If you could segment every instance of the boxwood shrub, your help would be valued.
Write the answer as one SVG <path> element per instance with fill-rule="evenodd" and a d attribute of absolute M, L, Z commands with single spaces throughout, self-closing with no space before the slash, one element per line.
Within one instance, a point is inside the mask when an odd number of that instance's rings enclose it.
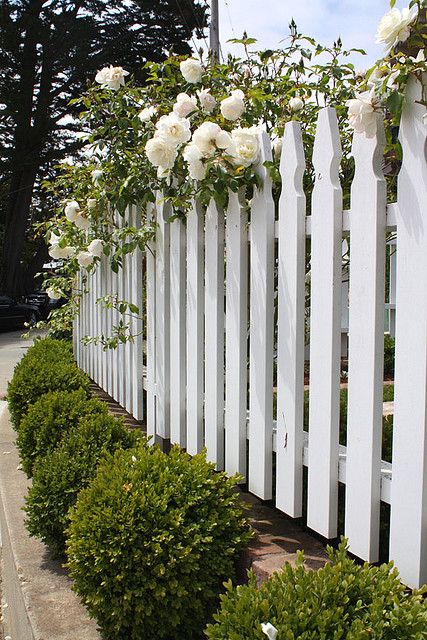
<path fill-rule="evenodd" d="M 44 394 L 29 408 L 28 412 L 22 419 L 18 433 L 17 445 L 21 458 L 22 466 L 27 475 L 31 477 L 34 464 L 38 457 L 42 457 L 55 448 L 66 433 L 75 428 L 82 416 L 94 414 L 106 414 L 108 409 L 106 404 L 95 398 L 89 399 L 85 389 L 79 389 L 75 391 L 54 391 Z"/>
<path fill-rule="evenodd" d="M 284 565 L 283 572 L 276 573 L 258 589 L 254 574 L 250 574 L 249 584 L 233 588 L 229 582 L 226 593 L 221 596 L 221 608 L 214 618 L 216 622 L 207 626 L 206 634 L 209 640 L 266 640 L 267 629 L 263 630 L 262 625 L 270 624 L 277 630 L 277 640 L 367 640 L 371 638 L 386 640 L 406 639 L 423 640 L 427 637 L 427 603 L 419 592 L 408 593 L 399 580 L 397 570 L 393 569 L 391 564 L 375 567 L 367 564 L 357 565 L 346 554 L 346 542 L 342 541 L 337 551 L 328 550 L 331 563 L 314 573 L 303 566 L 303 558 L 300 554 L 295 568 L 288 564 Z M 270 627 L 270 638 L 276 634 Z"/>
<path fill-rule="evenodd" d="M 64 436 L 57 448 L 43 457 L 37 459 L 34 469 L 33 482 L 26 499 L 25 511 L 27 515 L 26 526 L 30 534 L 41 539 L 49 545 L 56 555 L 63 555 L 65 551 L 65 531 L 69 524 L 68 510 L 75 503 L 80 490 L 88 485 L 95 475 L 100 459 L 107 453 L 112 453 L 120 448 L 126 449 L 137 446 L 139 438 L 137 433 L 128 431 L 121 420 L 108 415 L 96 414 L 82 418 L 74 429 Z"/>
<path fill-rule="evenodd" d="M 15 429 L 19 430 L 21 421 L 31 405 L 42 395 L 50 391 L 59 390 L 65 390 L 69 391 L 83 388 L 88 394 L 89 390 L 89 378 L 67 357 L 57 359 L 52 351 L 48 357 L 38 357 L 38 352 L 34 352 L 29 358 L 21 361 L 15 370 L 13 377 L 8 386 L 7 397 L 12 420 Z"/>
<path fill-rule="evenodd" d="M 216 607 L 225 580 L 233 576 L 236 556 L 251 536 L 244 514 L 244 506 L 235 490 L 236 478 L 229 478 L 223 473 L 217 473 L 202 453 L 192 458 L 175 446 L 167 456 L 157 448 L 140 447 L 119 453 L 101 463 L 95 480 L 80 493 L 76 505 L 71 511 L 71 524 L 67 535 L 68 566 L 75 590 L 98 623 L 104 638 L 108 640 L 138 640 L 142 639 L 195 640 L 201 637 L 204 625 Z"/>

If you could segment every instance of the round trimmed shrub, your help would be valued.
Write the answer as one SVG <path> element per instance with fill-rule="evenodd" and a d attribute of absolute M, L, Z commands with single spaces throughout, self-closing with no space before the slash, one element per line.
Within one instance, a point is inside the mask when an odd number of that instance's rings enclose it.
<path fill-rule="evenodd" d="M 303 566 L 303 557 L 300 553 L 295 569 L 289 563 L 283 567 L 283 571 L 275 574 L 258 589 L 255 576 L 252 572 L 248 584 L 235 588 L 229 583 L 227 587 L 227 593 L 221 596 L 221 608 L 214 618 L 217 624 L 209 624 L 205 633 L 210 640 L 266 640 L 266 630 L 261 627 L 270 623 L 277 631 L 277 640 L 330 640 L 367 640 L 371 638 L 385 640 L 408 639 L 421 640 L 426 638 L 427 620 L 427 601 L 423 601 L 421 592 L 407 593 L 406 588 L 400 583 L 397 570 L 391 564 L 374 567 L 366 563 L 362 566 L 356 564 L 346 554 L 346 540 L 342 540 L 337 551 L 327 548 L 331 563 L 317 571 L 310 571 Z M 270 638 L 275 634 L 274 629 L 270 629 Z"/>
<path fill-rule="evenodd" d="M 75 590 L 96 620 L 106 640 L 121 639 L 134 640 L 149 639 L 186 640 L 199 639 L 206 623 L 217 606 L 224 580 L 233 576 L 236 556 L 251 536 L 244 514 L 244 505 L 235 489 L 236 480 L 216 471 L 203 454 L 191 457 L 175 446 L 167 456 L 157 448 L 138 447 L 124 452 L 117 452 L 110 460 L 101 461 L 97 475 L 89 487 L 80 493 L 75 507 L 70 511 L 71 519 L 67 544 L 68 566 Z"/>
<path fill-rule="evenodd" d="M 75 391 L 55 391 L 44 394 L 31 406 L 21 422 L 16 443 L 21 457 L 22 466 L 27 475 L 31 477 L 35 461 L 39 458 L 54 450 L 65 434 L 76 427 L 81 417 L 93 414 L 106 415 L 108 410 L 106 404 L 95 398 L 88 399 L 85 389 L 79 389 Z"/>
<path fill-rule="evenodd" d="M 138 433 L 128 431 L 121 420 L 108 415 L 99 414 L 82 418 L 74 429 L 65 435 L 56 449 L 42 458 L 37 459 L 34 469 L 33 482 L 26 499 L 25 511 L 27 515 L 26 526 L 31 535 L 39 538 L 49 545 L 56 555 L 63 555 L 65 551 L 65 531 L 69 525 L 68 510 L 75 504 L 79 491 L 88 485 L 95 475 L 100 459 L 108 453 L 112 454 L 119 448 L 125 449 L 137 446 L 139 438 Z"/>
<path fill-rule="evenodd" d="M 8 386 L 7 396 L 10 413 L 15 429 L 19 430 L 21 421 L 31 405 L 44 394 L 50 391 L 65 390 L 69 391 L 83 388 L 89 396 L 89 378 L 70 360 L 65 357 L 57 360 L 52 354 L 45 358 L 39 358 L 33 351 L 33 355 L 18 365 Z"/>

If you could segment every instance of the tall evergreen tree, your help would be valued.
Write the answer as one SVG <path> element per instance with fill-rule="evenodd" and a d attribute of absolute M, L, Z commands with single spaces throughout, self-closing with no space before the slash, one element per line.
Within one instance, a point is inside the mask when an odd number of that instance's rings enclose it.
<path fill-rule="evenodd" d="M 34 275 L 40 268 L 47 255 L 43 244 L 32 241 L 31 232 L 32 221 L 44 215 L 43 208 L 50 205 L 39 191 L 40 181 L 49 174 L 54 164 L 77 150 L 79 143 L 72 119 L 67 117 L 70 112 L 69 101 L 83 91 L 88 81 L 92 81 L 97 69 L 109 64 L 120 65 L 138 77 L 146 60 L 161 61 L 171 49 L 178 54 L 191 53 L 188 42 L 194 33 L 201 35 L 205 22 L 205 1 L 199 0 L 0 0 L 0 198 L 0 240 L 1 254 L 0 290 L 13 295 L 21 294 L 31 287 Z"/>

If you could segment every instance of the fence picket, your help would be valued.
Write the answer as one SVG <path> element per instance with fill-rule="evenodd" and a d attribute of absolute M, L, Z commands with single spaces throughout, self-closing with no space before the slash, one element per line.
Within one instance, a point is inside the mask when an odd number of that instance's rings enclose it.
<path fill-rule="evenodd" d="M 239 473 L 246 478 L 247 393 L 247 324 L 248 268 L 248 238 L 247 229 L 248 217 L 246 209 L 240 205 L 239 194 L 230 192 L 226 218 L 225 240 L 226 250 L 226 350 L 226 367 L 225 436 L 225 470 L 229 475 Z"/>
<path fill-rule="evenodd" d="M 132 255 L 131 260 L 131 277 L 130 284 L 132 295 L 132 300 L 139 310 L 138 317 L 133 316 L 132 327 L 135 337 L 132 344 L 131 355 L 131 365 L 132 385 L 133 389 L 132 396 L 132 405 L 131 414 L 138 420 L 142 420 L 144 416 L 143 372 L 144 358 L 143 321 L 143 259 L 141 250 L 137 248 Z M 133 223 L 136 229 L 141 228 L 141 219 L 142 213 L 140 208 L 135 206 L 133 213 Z"/>
<path fill-rule="evenodd" d="M 342 154 L 336 112 L 332 107 L 326 107 L 319 112 L 313 154 L 313 161 L 316 178 L 312 196 L 311 233 L 310 360 L 309 433 L 308 496 L 307 525 L 328 539 L 337 536 L 338 501 L 338 457 L 340 408 L 341 303 L 342 192 L 339 179 L 339 166 Z"/>
<path fill-rule="evenodd" d="M 170 435 L 170 317 L 169 309 L 170 305 L 170 225 L 167 221 L 170 216 L 170 206 L 162 200 L 162 194 L 158 194 L 157 213 L 156 254 L 155 258 L 156 268 L 156 298 L 155 311 L 156 333 L 155 348 L 156 354 L 155 358 L 156 378 L 156 435 L 164 439 L 168 439 Z"/>
<path fill-rule="evenodd" d="M 171 443 L 178 443 L 181 447 L 186 448 L 186 228 L 184 222 L 180 219 L 176 219 L 170 225 L 170 396 L 170 435 Z"/>
<path fill-rule="evenodd" d="M 146 412 L 147 430 L 147 434 L 150 438 L 150 443 L 153 444 L 156 430 L 156 362 L 155 364 L 156 356 L 155 348 L 156 340 L 156 280 L 155 241 L 149 243 L 146 252 L 146 312 L 147 334 L 146 376 L 147 382 L 147 408 Z M 156 209 L 154 205 L 150 205 L 147 215 L 148 219 L 157 221 L 156 213 Z"/>
<path fill-rule="evenodd" d="M 204 272 L 203 229 L 204 219 L 202 207 L 197 203 L 193 203 L 192 209 L 188 212 L 187 219 L 187 286 L 186 301 L 187 323 L 187 396 L 186 400 L 187 408 L 187 451 L 192 455 L 200 452 L 204 445 L 203 423 L 204 365 L 204 293 L 203 288 Z"/>
<path fill-rule="evenodd" d="M 425 158 L 426 141 L 425 106 L 414 101 L 422 99 L 422 86 L 414 77 L 409 84 L 406 104 L 403 111 L 399 134 L 403 153 L 403 162 L 398 181 L 398 236 L 396 298 L 395 404 L 393 432 L 392 486 L 392 503 L 390 541 L 390 555 L 397 565 L 404 583 L 412 587 L 418 587 L 427 582 L 427 329 L 427 223 L 425 206 L 427 201 L 427 176 Z M 424 74 L 424 87 L 427 81 L 427 74 Z"/>
<path fill-rule="evenodd" d="M 207 458 L 216 464 L 217 469 L 224 469 L 224 321 L 224 213 L 212 200 L 206 210 L 205 231 L 205 389 L 205 443 L 207 451 Z"/>
<path fill-rule="evenodd" d="M 271 181 L 263 162 L 272 160 L 271 142 L 265 132 L 260 135 L 260 158 L 257 170 L 263 186 L 254 190 L 251 207 L 250 264 L 250 334 L 249 399 L 249 490 L 262 499 L 267 500 L 272 498 L 273 402 L 273 333 L 274 311 L 273 303 L 274 289 L 274 225 L 275 213 Z"/>
<path fill-rule="evenodd" d="M 296 122 L 289 122 L 285 127 L 280 167 L 282 179 L 282 190 L 279 203 L 278 242 L 278 335 L 277 358 L 277 432 L 276 475 L 276 507 L 293 517 L 300 517 L 302 513 L 303 432 L 304 356 L 304 314 L 305 302 L 303 297 L 305 277 L 305 217 L 306 201 L 302 183 L 305 163 L 300 124 Z"/>
<path fill-rule="evenodd" d="M 355 174 L 351 190 L 350 239 L 349 368 L 346 477 L 346 503 L 345 528 L 351 551 L 356 555 L 371 562 L 378 560 L 381 477 L 380 473 L 382 418 L 385 268 L 386 185 L 382 170 L 382 165 L 385 140 L 382 119 L 377 115 L 378 131 L 374 138 L 368 138 L 363 134 L 354 133 L 353 152 L 355 160 Z"/>

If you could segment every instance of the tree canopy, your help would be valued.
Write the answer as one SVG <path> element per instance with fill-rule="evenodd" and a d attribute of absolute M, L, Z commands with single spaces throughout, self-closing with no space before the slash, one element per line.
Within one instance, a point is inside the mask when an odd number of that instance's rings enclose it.
<path fill-rule="evenodd" d="M 31 223 L 43 218 L 51 203 L 40 191 L 40 181 L 51 173 L 55 164 L 78 150 L 81 142 L 76 135 L 77 125 L 68 101 L 80 94 L 93 79 L 96 71 L 107 64 L 123 66 L 140 80 L 144 80 L 142 68 L 147 60 L 162 61 L 171 49 L 179 55 L 192 52 L 188 42 L 195 32 L 200 37 L 206 22 L 204 0 L 0 0 L 0 192 L 2 199 L 0 206 L 0 241 L 2 245 L 0 288 L 16 296 L 32 285 L 33 276 L 46 258 L 45 247 L 31 239 Z"/>

